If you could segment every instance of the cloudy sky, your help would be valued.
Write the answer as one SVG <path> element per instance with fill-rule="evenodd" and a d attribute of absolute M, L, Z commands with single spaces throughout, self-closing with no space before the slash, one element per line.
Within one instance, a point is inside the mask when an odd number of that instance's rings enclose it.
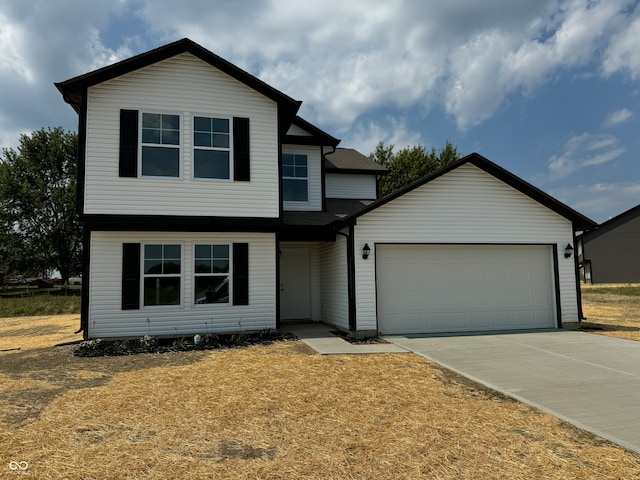
<path fill-rule="evenodd" d="M 0 147 L 17 147 L 19 136 L 50 125 L 76 131 L 77 117 L 52 84 L 187 36 L 303 103 L 300 115 L 343 141 L 341 145 L 369 154 L 380 140 L 399 148 L 420 144 L 438 149 L 450 140 L 464 155 L 476 151 L 600 223 L 640 203 L 640 1 L 615 0 L 309 0 L 181 0 L 0 0 Z"/>

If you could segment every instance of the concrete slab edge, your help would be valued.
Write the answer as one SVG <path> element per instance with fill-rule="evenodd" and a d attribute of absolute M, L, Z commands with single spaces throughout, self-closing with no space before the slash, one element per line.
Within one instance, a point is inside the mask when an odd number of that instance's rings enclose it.
<path fill-rule="evenodd" d="M 445 363 L 436 360 L 423 353 L 411 352 L 450 370 L 472 381 L 520 402 L 528 405 L 539 410 L 552 415 L 557 418 L 576 427 L 596 435 L 602 438 L 618 445 L 636 454 L 640 454 L 640 448 L 616 437 L 605 433 L 595 428 L 576 420 L 566 416 L 549 408 L 545 407 L 511 392 L 506 391 L 496 386 L 465 373 Z"/>

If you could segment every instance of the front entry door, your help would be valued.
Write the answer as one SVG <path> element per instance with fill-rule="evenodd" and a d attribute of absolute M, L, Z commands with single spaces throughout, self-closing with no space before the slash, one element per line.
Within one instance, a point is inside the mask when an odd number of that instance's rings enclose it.
<path fill-rule="evenodd" d="M 281 311 L 281 320 L 307 320 L 311 318 L 310 252 L 306 249 L 285 249 L 282 254 L 280 260 L 280 289 Z"/>

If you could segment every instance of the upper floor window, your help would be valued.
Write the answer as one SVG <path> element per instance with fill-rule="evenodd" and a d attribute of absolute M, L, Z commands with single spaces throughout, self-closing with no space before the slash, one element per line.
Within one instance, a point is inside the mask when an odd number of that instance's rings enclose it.
<path fill-rule="evenodd" d="M 142 154 L 142 176 L 180 177 L 180 116 L 170 114 L 142 113 L 142 130 L 141 134 Z"/>
<path fill-rule="evenodd" d="M 183 132 L 182 116 L 178 114 L 151 113 L 122 109 L 120 113 L 120 136 L 118 173 L 120 177 L 137 177 L 182 178 L 182 157 L 190 158 L 181 152 L 187 132 Z M 193 120 L 193 142 L 192 170 L 194 178 L 217 179 L 225 179 L 240 182 L 249 182 L 251 170 L 250 119 L 245 117 L 217 117 L 195 116 Z M 191 148 L 191 145 L 185 144 L 184 148 Z"/>
<path fill-rule="evenodd" d="M 228 118 L 217 118 L 196 116 L 194 119 L 194 130 L 193 134 L 194 152 L 194 178 L 222 179 L 230 179 L 231 140 L 230 122 Z"/>
<path fill-rule="evenodd" d="M 308 202 L 308 162 L 307 155 L 299 154 L 289 154 L 287 153 L 282 155 L 283 200 L 294 202 Z"/>

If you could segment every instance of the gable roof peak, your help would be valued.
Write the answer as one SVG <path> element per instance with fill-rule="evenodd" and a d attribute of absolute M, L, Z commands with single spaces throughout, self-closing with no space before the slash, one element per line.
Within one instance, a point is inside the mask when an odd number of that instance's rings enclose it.
<path fill-rule="evenodd" d="M 57 88 L 62 94 L 66 102 L 79 112 L 87 94 L 87 88 L 184 53 L 191 54 L 277 103 L 281 114 L 281 128 L 285 128 L 284 124 L 290 125 L 302 102 L 292 98 L 249 73 L 210 51 L 188 38 L 183 38 L 174 42 L 167 44 L 118 62 L 55 84 Z"/>
<path fill-rule="evenodd" d="M 474 152 L 424 177 L 413 182 L 397 191 L 383 197 L 359 212 L 344 219 L 341 224 L 348 224 L 360 216 L 440 177 L 466 164 L 471 164 L 515 189 L 572 222 L 574 230 L 589 230 L 596 227 L 596 223 L 548 194 L 477 153 Z"/>

